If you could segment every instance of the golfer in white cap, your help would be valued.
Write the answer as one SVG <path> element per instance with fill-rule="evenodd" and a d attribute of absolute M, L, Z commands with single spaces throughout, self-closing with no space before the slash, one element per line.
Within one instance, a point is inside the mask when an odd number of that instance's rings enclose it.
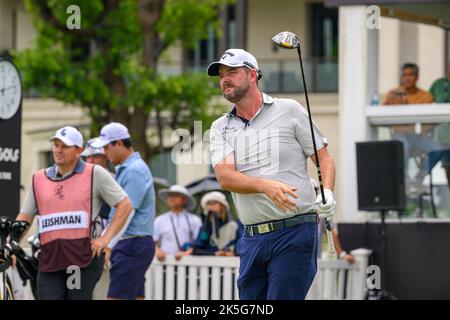
<path fill-rule="evenodd" d="M 158 192 L 159 197 L 166 202 L 170 210 L 155 219 L 155 228 L 154 239 L 156 243 L 156 257 L 161 261 L 165 260 L 166 255 L 174 255 L 177 260 L 184 256 L 186 250 L 190 248 L 192 244 L 197 237 L 202 224 L 201 219 L 196 215 L 189 212 L 194 209 L 196 205 L 196 201 L 189 193 L 186 188 L 180 185 L 174 185 L 167 189 L 163 189 Z"/>

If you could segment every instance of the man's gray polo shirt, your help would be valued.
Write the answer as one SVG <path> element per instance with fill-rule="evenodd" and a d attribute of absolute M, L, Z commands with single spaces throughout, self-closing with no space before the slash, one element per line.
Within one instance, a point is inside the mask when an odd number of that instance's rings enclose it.
<path fill-rule="evenodd" d="M 234 107 L 231 112 L 218 119 L 212 124 L 210 134 L 210 143 L 211 159 L 213 167 L 232 153 L 234 154 L 236 170 L 246 175 L 280 181 L 297 188 L 296 192 L 298 196 L 296 209 L 285 213 L 273 203 L 267 195 L 261 193 L 247 194 L 231 193 L 240 219 L 246 225 L 287 218 L 300 214 L 314 211 L 315 193 L 308 174 L 307 159 L 314 153 L 308 115 L 303 106 L 294 100 L 273 98 L 263 93 L 264 104 L 250 121 L 238 117 Z M 315 137 L 318 151 L 327 144 L 325 137 L 314 123 Z"/>

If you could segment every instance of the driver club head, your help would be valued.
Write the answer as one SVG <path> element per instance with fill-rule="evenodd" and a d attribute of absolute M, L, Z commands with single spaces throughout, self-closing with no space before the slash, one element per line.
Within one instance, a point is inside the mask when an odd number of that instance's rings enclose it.
<path fill-rule="evenodd" d="M 292 49 L 300 47 L 300 43 L 298 37 L 293 33 L 288 31 L 284 31 L 277 34 L 273 37 L 272 36 L 272 41 L 283 48 Z"/>

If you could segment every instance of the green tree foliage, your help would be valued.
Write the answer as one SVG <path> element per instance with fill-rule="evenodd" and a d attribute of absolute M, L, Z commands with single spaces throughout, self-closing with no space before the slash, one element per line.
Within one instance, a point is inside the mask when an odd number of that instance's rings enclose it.
<path fill-rule="evenodd" d="M 230 1 L 226 0 L 35 0 L 26 0 L 27 9 L 31 12 L 38 35 L 34 48 L 15 53 L 18 65 L 22 71 L 25 88 L 37 90 L 41 96 L 50 97 L 86 108 L 92 121 L 91 130 L 93 135 L 98 134 L 99 127 L 110 121 L 120 121 L 129 127 L 135 146 L 147 160 L 168 149 L 163 137 L 166 129 L 184 128 L 193 131 L 193 120 L 203 121 L 203 128 L 207 129 L 215 115 L 211 110 L 211 97 L 219 93 L 214 80 L 209 78 L 204 73 L 185 72 L 175 76 L 164 76 L 158 68 L 158 63 L 168 48 L 178 44 L 184 49 L 193 48 L 197 40 L 206 37 L 208 28 L 212 28 L 219 35 L 218 13 L 221 6 Z M 69 29 L 66 23 L 71 14 L 66 8 L 74 4 L 80 7 L 81 15 L 81 28 Z M 153 138 L 146 134 L 149 122 L 156 133 Z"/>

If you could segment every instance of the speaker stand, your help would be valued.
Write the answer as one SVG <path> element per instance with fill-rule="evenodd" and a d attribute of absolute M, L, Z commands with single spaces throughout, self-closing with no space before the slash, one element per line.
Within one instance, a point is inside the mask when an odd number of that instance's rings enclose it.
<path fill-rule="evenodd" d="M 387 284 L 388 273 L 387 268 L 388 264 L 387 261 L 388 257 L 387 242 L 387 226 L 385 220 L 386 214 L 387 214 L 386 210 L 381 210 L 381 220 L 380 231 L 382 251 L 382 259 L 381 268 L 382 272 L 381 279 L 382 286 L 381 290 L 377 290 L 376 292 L 372 293 L 372 300 L 396 300 L 395 296 L 386 290 Z"/>

